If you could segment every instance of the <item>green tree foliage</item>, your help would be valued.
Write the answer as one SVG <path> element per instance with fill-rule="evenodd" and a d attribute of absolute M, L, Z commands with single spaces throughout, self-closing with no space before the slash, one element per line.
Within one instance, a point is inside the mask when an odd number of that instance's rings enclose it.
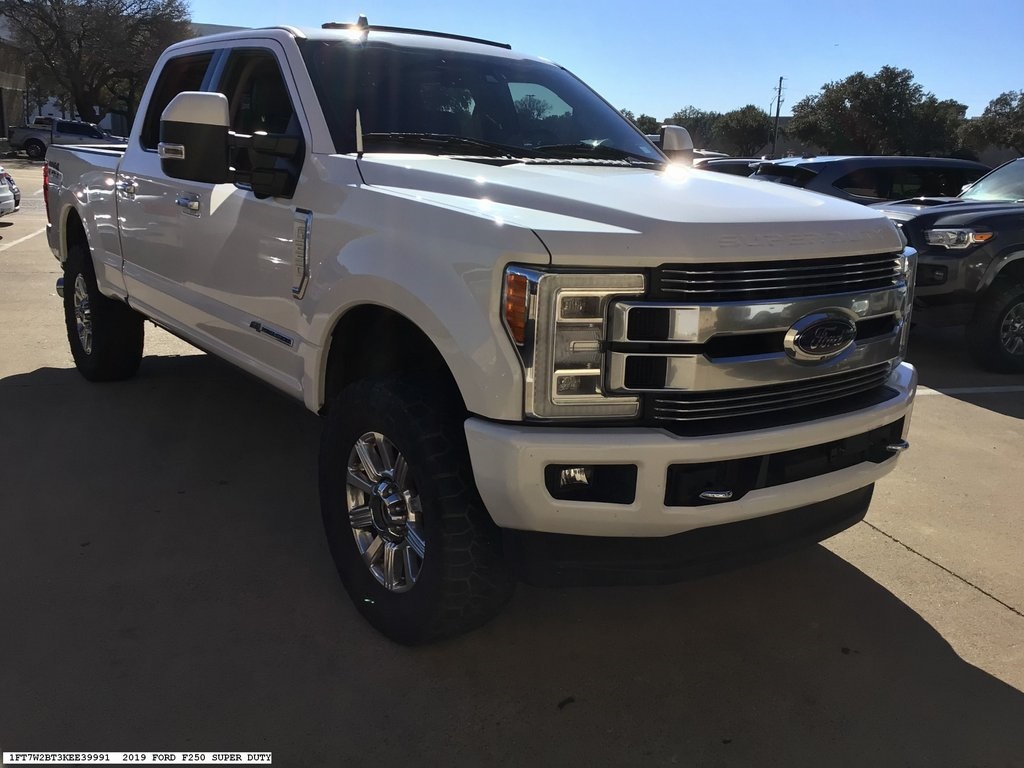
<path fill-rule="evenodd" d="M 718 124 L 722 117 L 720 113 L 702 110 L 691 105 L 679 110 L 666 120 L 667 124 L 678 125 L 687 129 L 693 140 L 695 147 L 707 149 L 713 148 L 719 139 L 718 130 Z"/>
<path fill-rule="evenodd" d="M 988 142 L 1013 149 L 1018 153 L 1024 155 L 1024 91 L 1010 91 L 1001 94 L 991 101 L 980 118 L 973 122 L 977 124 L 976 129 Z"/>
<path fill-rule="evenodd" d="M 170 44 L 192 35 L 187 6 L 183 0 L 5 0 L 0 7 L 0 16 L 5 17 L 16 41 L 22 46 L 42 83 L 55 89 L 55 95 L 66 92 L 82 119 L 95 122 L 113 110 L 133 115 L 144 84 L 159 55 Z"/>
<path fill-rule="evenodd" d="M 794 106 L 789 132 L 802 141 L 819 146 L 830 154 L 952 154 L 960 148 L 960 129 L 964 121 L 966 106 L 951 100 L 939 101 L 915 82 L 911 70 L 885 66 L 872 76 L 858 72 L 841 81 L 826 83 L 819 94 L 806 97 Z"/>
<path fill-rule="evenodd" d="M 622 114 L 634 124 L 643 134 L 655 134 L 659 133 L 661 125 L 660 121 L 653 117 L 642 113 L 638 117 L 628 110 L 622 110 Z"/>
<path fill-rule="evenodd" d="M 771 117 L 762 109 L 754 105 L 749 105 L 723 114 L 716 123 L 716 130 L 719 141 L 718 146 L 722 150 L 738 156 L 751 156 L 758 152 L 770 140 L 773 123 Z"/>

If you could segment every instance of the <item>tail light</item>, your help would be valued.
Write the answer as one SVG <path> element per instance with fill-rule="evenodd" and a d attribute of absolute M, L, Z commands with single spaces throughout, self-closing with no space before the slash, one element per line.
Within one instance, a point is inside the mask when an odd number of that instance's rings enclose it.
<path fill-rule="evenodd" d="M 46 210 L 47 222 L 50 225 L 49 194 L 49 164 L 44 161 L 43 168 L 43 182 L 42 186 L 44 201 L 44 206 Z"/>

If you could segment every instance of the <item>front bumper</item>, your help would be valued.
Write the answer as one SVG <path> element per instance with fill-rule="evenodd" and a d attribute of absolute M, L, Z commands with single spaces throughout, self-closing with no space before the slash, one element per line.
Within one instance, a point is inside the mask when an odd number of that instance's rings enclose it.
<path fill-rule="evenodd" d="M 775 454 L 823 445 L 868 432 L 904 419 L 902 435 L 906 437 L 918 376 L 912 365 L 902 364 L 894 371 L 886 385 L 898 393 L 884 403 L 845 415 L 778 428 L 703 437 L 680 437 L 657 428 L 564 428 L 498 424 L 474 417 L 466 421 L 465 428 L 476 483 L 482 498 L 496 524 L 503 528 L 539 532 L 612 537 L 664 537 L 704 527 L 755 518 L 811 505 L 868 487 L 895 467 L 896 456 L 877 463 L 868 461 L 809 478 L 753 490 L 737 500 L 699 506 L 670 506 L 665 503 L 670 465 L 702 464 Z M 545 468 L 551 465 L 616 465 L 631 464 L 637 467 L 635 499 L 630 503 L 619 504 L 558 500 L 549 493 L 545 484 Z"/>

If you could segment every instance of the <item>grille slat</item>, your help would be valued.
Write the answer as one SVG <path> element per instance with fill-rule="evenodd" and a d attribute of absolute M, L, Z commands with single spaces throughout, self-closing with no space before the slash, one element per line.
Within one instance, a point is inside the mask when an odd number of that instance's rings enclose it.
<path fill-rule="evenodd" d="M 682 394 L 653 399 L 652 416 L 660 421 L 690 422 L 738 418 L 815 405 L 865 393 L 882 386 L 889 375 L 889 363 L 884 363 L 865 369 L 824 377 L 817 380 L 741 390 L 723 396 L 723 392 Z"/>
<path fill-rule="evenodd" d="M 825 260 L 818 259 L 783 262 L 716 263 L 665 265 L 655 270 L 652 289 L 654 298 L 666 300 L 697 300 L 707 302 L 721 302 L 754 299 L 759 301 L 796 298 L 829 293 L 844 293 L 866 290 L 881 290 L 892 288 L 900 278 L 898 255 L 887 253 Z"/>
<path fill-rule="evenodd" d="M 893 271 L 887 267 L 875 267 L 870 269 L 850 271 L 842 273 L 844 280 L 853 275 L 866 275 L 871 278 L 884 277 L 891 277 Z M 707 284 L 716 285 L 722 282 L 722 278 L 708 279 L 682 279 L 663 277 L 662 283 L 697 284 Z M 778 276 L 769 277 L 752 277 L 744 279 L 743 283 L 764 283 L 769 282 L 783 284 L 788 284 L 788 280 Z M 808 280 L 813 277 L 820 279 L 826 277 L 823 275 L 807 275 Z M 828 282 L 834 283 L 839 281 L 833 276 L 828 276 Z"/>

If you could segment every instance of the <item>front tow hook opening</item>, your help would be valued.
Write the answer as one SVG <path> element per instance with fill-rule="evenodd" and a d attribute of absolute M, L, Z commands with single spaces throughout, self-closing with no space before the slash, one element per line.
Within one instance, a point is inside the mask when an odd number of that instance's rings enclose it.
<path fill-rule="evenodd" d="M 888 444 L 885 449 L 892 454 L 899 454 L 907 451 L 910 447 L 910 443 L 905 440 L 899 440 Z"/>
<path fill-rule="evenodd" d="M 57 295 L 61 298 L 65 297 L 64 296 L 64 277 L 59 277 L 61 278 L 57 278 L 55 287 Z"/>

